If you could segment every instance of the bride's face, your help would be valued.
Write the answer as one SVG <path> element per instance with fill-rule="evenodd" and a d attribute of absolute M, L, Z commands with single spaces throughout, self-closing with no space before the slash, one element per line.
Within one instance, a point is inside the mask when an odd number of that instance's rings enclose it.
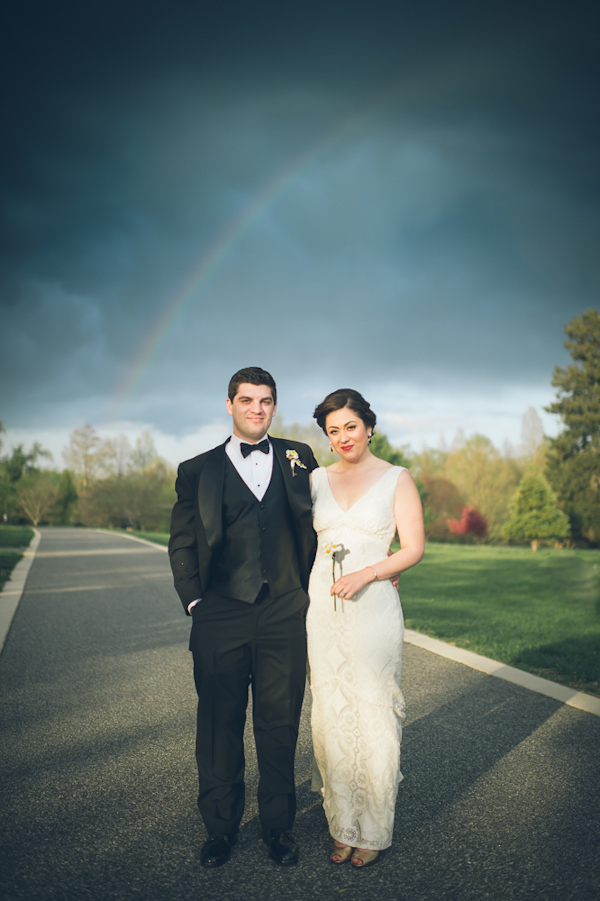
<path fill-rule="evenodd" d="M 367 428 L 361 418 L 347 406 L 327 415 L 325 425 L 327 435 L 333 448 L 343 460 L 353 463 L 359 462 L 368 450 L 368 442 L 371 430 Z"/>

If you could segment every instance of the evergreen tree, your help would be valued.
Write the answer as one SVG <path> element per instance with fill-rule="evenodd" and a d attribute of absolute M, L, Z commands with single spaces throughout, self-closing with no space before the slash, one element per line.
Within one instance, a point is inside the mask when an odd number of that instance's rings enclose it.
<path fill-rule="evenodd" d="M 545 409 L 560 416 L 564 426 L 563 431 L 551 441 L 548 457 L 547 477 L 557 493 L 561 506 L 569 516 L 573 537 L 577 540 L 583 539 L 593 545 L 600 545 L 600 315 L 597 310 L 592 309 L 570 320 L 565 329 L 568 339 L 565 344 L 575 362 L 564 368 L 556 366 L 551 384 L 558 388 L 557 400 Z"/>
<path fill-rule="evenodd" d="M 559 508 L 556 494 L 543 476 L 531 473 L 523 477 L 510 505 L 510 517 L 503 530 L 506 538 L 530 540 L 532 549 L 537 550 L 540 540 L 560 540 L 568 537 L 570 529 L 568 518 Z"/>
<path fill-rule="evenodd" d="M 402 450 L 391 445 L 386 435 L 378 431 L 373 434 L 370 444 L 370 450 L 376 456 L 388 462 L 394 466 L 402 466 L 409 469 L 411 462 Z"/>
<path fill-rule="evenodd" d="M 52 510 L 52 514 L 49 520 L 52 524 L 59 525 L 69 525 L 73 524 L 78 497 L 75 483 L 69 471 L 65 469 L 58 477 L 57 487 L 58 487 L 57 499 Z"/>

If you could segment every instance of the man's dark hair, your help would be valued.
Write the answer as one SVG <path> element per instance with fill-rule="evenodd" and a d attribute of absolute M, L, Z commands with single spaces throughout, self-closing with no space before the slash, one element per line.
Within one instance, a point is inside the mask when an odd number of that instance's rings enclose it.
<path fill-rule="evenodd" d="M 271 388 L 274 404 L 277 404 L 277 391 L 275 381 L 269 372 L 259 367 L 247 367 L 240 370 L 234 374 L 230 380 L 228 388 L 228 396 L 230 401 L 233 401 L 238 391 L 239 387 L 242 383 L 247 383 L 258 386 L 265 385 Z"/>
<path fill-rule="evenodd" d="M 346 407 L 353 411 L 362 421 L 367 428 L 371 428 L 373 432 L 376 422 L 376 416 L 369 404 L 359 392 L 353 389 L 338 389 L 327 396 L 315 409 L 313 416 L 320 428 L 326 433 L 326 418 L 331 413 Z"/>

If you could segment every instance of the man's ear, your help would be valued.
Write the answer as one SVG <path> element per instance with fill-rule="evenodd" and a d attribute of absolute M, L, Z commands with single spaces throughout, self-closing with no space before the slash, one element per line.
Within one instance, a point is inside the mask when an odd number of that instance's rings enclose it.
<path fill-rule="evenodd" d="M 226 408 L 229 415 L 233 415 L 233 410 L 232 403 L 229 397 L 227 397 L 226 402 Z"/>

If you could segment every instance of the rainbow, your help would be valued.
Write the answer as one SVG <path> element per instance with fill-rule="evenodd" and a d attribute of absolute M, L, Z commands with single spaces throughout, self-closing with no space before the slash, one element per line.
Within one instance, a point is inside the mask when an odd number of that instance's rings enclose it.
<path fill-rule="evenodd" d="M 118 388 L 112 401 L 108 421 L 117 421 L 122 418 L 128 403 L 135 394 L 162 345 L 175 330 L 192 300 L 228 257 L 261 216 L 315 160 L 350 133 L 362 129 L 368 118 L 397 95 L 400 86 L 396 83 L 373 101 L 368 102 L 361 110 L 337 123 L 309 149 L 294 158 L 264 186 L 235 219 L 230 222 L 218 235 L 203 255 L 178 292 L 167 304 L 137 352 L 126 376 Z"/>

